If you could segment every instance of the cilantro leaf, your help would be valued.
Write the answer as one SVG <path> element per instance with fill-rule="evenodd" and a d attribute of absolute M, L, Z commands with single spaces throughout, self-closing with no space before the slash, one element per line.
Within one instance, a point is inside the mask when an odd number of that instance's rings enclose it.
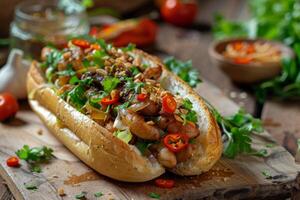
<path fill-rule="evenodd" d="M 105 78 L 102 83 L 103 87 L 105 92 L 109 93 L 114 89 L 115 89 L 120 82 L 120 81 L 121 80 L 116 77 L 108 77 L 110 76 L 106 77 Z"/>
<path fill-rule="evenodd" d="M 93 62 L 97 65 L 101 67 L 105 66 L 104 65 L 104 62 L 103 57 L 107 56 L 107 55 L 105 51 L 101 49 L 101 50 L 94 51 L 96 52 L 93 54 Z"/>
<path fill-rule="evenodd" d="M 78 85 L 74 87 L 68 94 L 69 99 L 72 105 L 76 108 L 80 110 L 85 104 L 87 100 L 86 96 L 85 95 L 85 90 L 83 86 L 82 85 Z"/>
<path fill-rule="evenodd" d="M 27 182 L 29 183 L 24 183 L 25 188 L 28 190 L 37 190 L 38 188 L 37 184 L 33 182 Z"/>
<path fill-rule="evenodd" d="M 125 87 L 127 91 L 134 91 L 136 93 L 140 93 L 142 87 L 144 87 L 145 83 L 141 82 L 134 82 L 132 78 L 127 78 L 126 81 Z"/>
<path fill-rule="evenodd" d="M 151 192 L 147 195 L 150 197 L 156 199 L 160 199 L 160 195 L 156 193 L 152 192 Z"/>
<path fill-rule="evenodd" d="M 31 171 L 39 173 L 41 172 L 41 169 L 40 164 L 43 163 L 48 162 L 53 156 L 53 151 L 52 149 L 45 146 L 39 147 L 35 147 L 31 148 L 27 145 L 24 145 L 23 148 L 20 149 L 16 151 L 16 155 L 21 159 L 27 161 L 30 165 Z"/>
<path fill-rule="evenodd" d="M 164 63 L 168 69 L 177 75 L 183 80 L 188 83 L 191 87 L 195 88 L 197 84 L 201 82 L 201 81 L 199 78 L 199 72 L 193 68 L 192 63 L 191 61 L 187 61 L 185 62 L 177 60 L 173 57 L 169 57 L 164 60 Z"/>
<path fill-rule="evenodd" d="M 71 69 L 67 69 L 67 70 L 60 71 L 56 73 L 57 75 L 62 76 L 73 76 L 77 73 L 75 71 Z"/>
<path fill-rule="evenodd" d="M 183 104 L 182 107 L 188 111 L 186 114 L 181 114 L 182 119 L 184 120 L 184 125 L 188 121 L 196 123 L 198 121 L 197 114 L 194 110 L 191 109 L 193 109 L 193 105 L 191 101 L 187 98 L 183 100 Z"/>
<path fill-rule="evenodd" d="M 102 192 L 97 192 L 95 193 L 94 194 L 95 197 L 100 197 L 104 195 Z"/>
<path fill-rule="evenodd" d="M 148 149 L 153 143 L 153 142 L 146 141 L 139 139 L 135 144 L 135 145 L 139 150 L 141 153 L 142 154 L 144 155 L 145 153 Z"/>
<path fill-rule="evenodd" d="M 47 54 L 46 59 L 41 65 L 40 65 L 42 69 L 46 69 L 46 74 L 45 72 L 46 77 L 49 82 L 52 82 L 52 78 L 57 68 L 58 63 L 63 59 L 62 53 L 58 50 L 54 48 L 51 48 L 51 51 Z"/>
<path fill-rule="evenodd" d="M 122 48 L 122 51 L 125 52 L 133 51 L 135 49 L 136 45 L 131 43 L 130 42 L 127 46 L 127 47 Z"/>
<path fill-rule="evenodd" d="M 140 73 L 140 70 L 135 66 L 134 66 L 130 68 L 130 70 L 132 74 L 132 76 L 135 76 Z"/>
<path fill-rule="evenodd" d="M 82 199 L 80 200 L 85 199 L 86 199 L 87 192 L 83 191 L 79 194 L 75 195 L 76 200 L 77 199 Z"/>

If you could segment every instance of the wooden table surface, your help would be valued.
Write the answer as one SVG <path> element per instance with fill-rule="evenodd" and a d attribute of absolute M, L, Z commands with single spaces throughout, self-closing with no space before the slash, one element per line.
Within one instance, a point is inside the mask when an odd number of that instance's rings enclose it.
<path fill-rule="evenodd" d="M 298 102 L 279 102 L 268 100 L 262 107 L 258 106 L 251 92 L 233 84 L 227 76 L 218 68 L 212 65 L 210 61 L 207 48 L 213 39 L 210 30 L 188 30 L 177 28 L 167 24 L 161 23 L 154 53 L 160 56 L 171 55 L 184 60 L 191 59 L 195 67 L 199 69 L 202 77 L 214 84 L 222 90 L 224 94 L 243 107 L 250 113 L 262 118 L 266 129 L 273 134 L 274 138 L 290 152 L 295 156 L 297 161 L 300 160 L 297 149 L 297 139 L 300 138 L 300 107 Z M 205 1 L 200 1 L 200 11 L 196 21 L 202 25 L 207 25 L 211 26 L 213 19 L 213 13 L 218 12 L 223 13 L 226 17 L 234 19 L 238 18 L 241 19 L 247 17 L 247 13 L 245 7 L 245 0 L 225 0 L 221 1 L 215 0 Z M 0 178 L 0 200 L 9 200 L 15 199 L 6 186 L 4 181 Z M 295 195 L 294 199 L 298 199 Z"/>

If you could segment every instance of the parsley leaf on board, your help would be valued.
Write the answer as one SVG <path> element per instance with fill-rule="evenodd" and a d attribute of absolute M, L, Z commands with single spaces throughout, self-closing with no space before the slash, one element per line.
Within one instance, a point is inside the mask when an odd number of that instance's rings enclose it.
<path fill-rule="evenodd" d="M 191 87 L 195 88 L 197 84 L 201 82 L 201 81 L 199 78 L 199 72 L 195 69 L 193 68 L 192 63 L 190 60 L 185 62 L 181 61 L 178 60 L 173 57 L 169 57 L 164 60 L 164 63 L 168 69 L 174 73 L 178 76 L 183 80 L 188 83 Z"/>
<path fill-rule="evenodd" d="M 147 195 L 150 197 L 156 199 L 160 199 L 160 195 L 156 193 L 152 192 L 151 192 Z"/>
<path fill-rule="evenodd" d="M 23 160 L 27 161 L 30 165 L 31 171 L 39 173 L 41 172 L 41 169 L 40 164 L 43 163 L 50 161 L 53 156 L 53 151 L 52 149 L 45 146 L 41 147 L 35 147 L 31 148 L 27 145 L 24 145 L 22 149 L 17 150 L 16 155 L 22 160 Z"/>
<path fill-rule="evenodd" d="M 87 192 L 83 191 L 82 192 L 76 195 L 75 196 L 76 199 L 80 199 L 81 200 L 86 199 Z"/>
<path fill-rule="evenodd" d="M 97 192 L 95 193 L 94 194 L 95 197 L 100 197 L 104 195 L 102 192 Z"/>

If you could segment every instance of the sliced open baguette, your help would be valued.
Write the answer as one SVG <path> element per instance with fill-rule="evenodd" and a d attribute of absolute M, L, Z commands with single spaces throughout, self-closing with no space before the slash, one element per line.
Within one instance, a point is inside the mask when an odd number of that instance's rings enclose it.
<path fill-rule="evenodd" d="M 165 168 L 161 166 L 154 156 L 144 157 L 135 146 L 127 144 L 116 137 L 106 129 L 98 124 L 87 116 L 80 112 L 56 95 L 55 91 L 47 84 L 43 74 L 39 67 L 39 63 L 33 62 L 28 74 L 27 86 L 29 97 L 29 102 L 32 108 L 38 115 L 53 134 L 71 151 L 84 162 L 99 173 L 117 180 L 132 182 L 141 182 L 150 180 L 159 176 L 165 172 Z M 132 56 L 138 56 L 151 65 L 161 65 L 163 69 L 160 81 L 162 87 L 174 94 L 178 93 L 192 102 L 194 108 L 197 113 L 199 130 L 201 134 L 197 137 L 195 142 L 197 149 L 196 153 L 188 160 L 177 164 L 175 168 L 167 169 L 175 173 L 181 175 L 198 175 L 209 170 L 218 160 L 222 153 L 222 144 L 220 130 L 215 120 L 209 111 L 202 98 L 190 87 L 183 81 L 165 68 L 159 59 L 143 52 L 139 50 L 135 50 Z"/>

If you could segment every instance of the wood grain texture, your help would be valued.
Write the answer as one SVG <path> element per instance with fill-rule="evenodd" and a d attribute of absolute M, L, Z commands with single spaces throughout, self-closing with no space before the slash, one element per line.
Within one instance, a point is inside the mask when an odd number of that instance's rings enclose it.
<path fill-rule="evenodd" d="M 300 139 L 300 106 L 298 102 L 285 102 L 271 101 L 267 101 L 264 106 L 262 114 L 262 118 L 265 124 L 265 128 L 269 131 L 279 144 L 286 148 L 292 155 L 296 156 L 296 160 L 300 163 L 300 155 L 298 149 L 297 140 Z"/>
<path fill-rule="evenodd" d="M 155 187 L 152 181 L 138 184 L 126 183 L 115 181 L 100 175 L 94 172 L 76 158 L 58 141 L 48 132 L 34 113 L 25 107 L 17 114 L 16 119 L 10 123 L 0 125 L 0 174 L 6 181 L 10 189 L 17 200 L 66 199 L 74 199 L 74 196 L 82 191 L 88 192 L 87 199 L 97 199 L 92 195 L 96 192 L 100 192 L 104 193 L 103 199 L 149 199 L 148 192 L 154 192 L 160 194 L 162 199 L 203 199 L 207 198 L 224 199 L 234 199 L 253 198 L 257 199 L 269 197 L 276 197 L 277 195 L 290 196 L 294 190 L 298 190 L 299 186 L 298 176 L 299 166 L 295 164 L 294 159 L 284 148 L 276 145 L 272 148 L 268 149 L 269 156 L 265 158 L 260 158 L 249 156 L 240 156 L 234 160 L 223 158 L 208 172 L 199 176 L 189 177 L 183 177 L 175 176 L 169 173 L 163 176 L 176 180 L 176 187 L 168 190 Z M 22 163 L 22 168 L 10 168 L 5 165 L 5 160 L 25 144 L 32 146 L 37 146 L 46 145 L 54 149 L 55 157 L 52 162 L 43 167 L 43 173 L 39 174 L 31 173 L 28 169 L 27 163 Z M 234 103 L 226 98 L 221 91 L 211 85 L 204 82 L 198 86 L 197 91 L 217 107 L 225 114 L 233 114 L 238 108 Z M 257 148 L 263 148 L 265 144 L 273 141 L 271 137 L 266 133 L 252 137 Z M 39 185 L 36 191 L 25 190 L 24 183 L 33 182 Z M 63 188 L 67 196 L 61 197 L 57 194 L 58 188 Z M 261 173 L 266 170 L 272 177 L 272 179 L 268 179 Z"/>

